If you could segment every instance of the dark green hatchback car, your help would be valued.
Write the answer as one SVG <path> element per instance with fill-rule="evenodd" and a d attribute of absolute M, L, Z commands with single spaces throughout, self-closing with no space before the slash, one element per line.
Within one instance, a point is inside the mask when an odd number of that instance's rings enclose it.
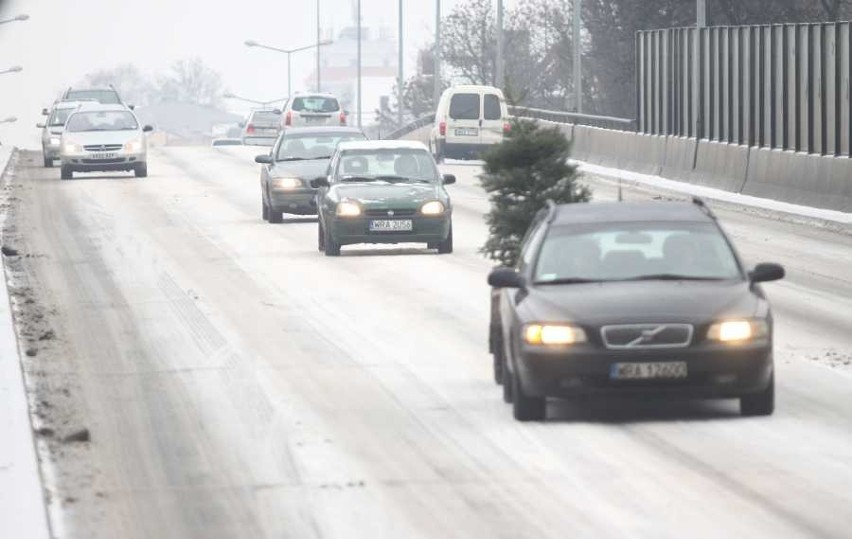
<path fill-rule="evenodd" d="M 455 182 L 455 176 L 440 174 L 432 157 L 425 146 L 418 142 L 400 141 L 341 142 L 331 160 L 327 177 L 316 178 L 310 184 L 318 189 L 317 200 L 319 219 L 319 249 L 329 256 L 339 256 L 342 245 L 367 244 L 423 243 L 443 254 L 452 252 L 453 246 L 451 200 L 443 186 Z"/>

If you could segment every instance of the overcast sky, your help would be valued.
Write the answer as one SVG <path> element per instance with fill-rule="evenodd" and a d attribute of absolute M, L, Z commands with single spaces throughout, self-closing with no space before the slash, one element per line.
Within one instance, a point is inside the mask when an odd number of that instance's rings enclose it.
<path fill-rule="evenodd" d="M 286 94 L 286 57 L 273 52 L 246 48 L 242 42 L 252 39 L 284 48 L 293 48 L 314 42 L 316 38 L 316 0 L 0 0 L 3 18 L 25 13 L 31 20 L 0 25 L 0 72 L 13 64 L 25 68 L 21 73 L 0 75 L 0 118 L 18 116 L 18 124 L 0 124 L 0 142 L 35 148 L 39 142 L 36 124 L 41 119 L 40 110 L 51 103 L 58 93 L 92 71 L 130 62 L 147 73 L 164 69 L 177 59 L 198 56 L 221 73 L 228 91 L 256 99 L 274 99 Z M 417 49 L 427 43 L 434 28 L 435 0 L 405 0 L 406 74 L 414 72 Z M 322 28 L 333 35 L 343 27 L 352 24 L 354 0 L 321 0 Z M 364 25 L 397 27 L 398 0 L 361 0 Z M 311 71 L 315 60 L 311 52 L 293 55 L 293 87 L 298 88 Z M 442 0 L 445 13 L 464 0 Z"/>

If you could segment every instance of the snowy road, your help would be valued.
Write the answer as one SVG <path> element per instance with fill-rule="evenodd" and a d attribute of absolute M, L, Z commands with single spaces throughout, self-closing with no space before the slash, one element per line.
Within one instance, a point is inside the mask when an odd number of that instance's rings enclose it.
<path fill-rule="evenodd" d="M 61 183 L 57 170 L 39 168 L 40 154 L 27 153 L 19 161 L 15 234 L 21 251 L 33 256 L 20 260 L 14 274 L 42 311 L 20 313 L 21 324 L 48 324 L 57 336 L 24 363 L 41 422 L 56 432 L 39 438 L 43 456 L 48 455 L 53 529 L 60 538 L 351 538 L 848 537 L 852 522 L 852 402 L 852 354 L 852 236 L 726 209 L 717 213 L 749 262 L 774 261 L 786 265 L 789 279 L 766 287 L 776 309 L 778 409 L 772 418 L 742 419 L 735 402 L 683 403 L 625 401 L 583 410 L 569 402 L 552 403 L 549 422 L 517 424 L 492 381 L 487 345 L 489 263 L 476 253 L 486 233 L 481 217 L 488 207 L 471 165 L 444 165 L 460 178 L 453 195 L 456 254 L 441 257 L 415 248 L 346 248 L 339 259 L 324 258 L 316 249 L 316 221 L 303 219 L 272 226 L 261 222 L 257 167 L 251 149 L 168 148 L 152 151 L 149 179 L 90 177 Z M 90 429 L 91 443 L 62 442 L 61 437 L 79 426 Z M 612 184 L 593 181 L 598 200 L 614 197 Z M 649 192 L 626 191 L 627 198 L 648 198 Z"/>

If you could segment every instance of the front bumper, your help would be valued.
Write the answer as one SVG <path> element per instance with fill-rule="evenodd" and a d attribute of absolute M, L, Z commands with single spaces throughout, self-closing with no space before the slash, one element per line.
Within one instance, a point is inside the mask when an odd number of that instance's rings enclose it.
<path fill-rule="evenodd" d="M 302 215 L 315 215 L 317 212 L 316 197 L 316 190 L 310 189 L 301 189 L 295 190 L 279 189 L 271 187 L 269 191 L 269 205 L 276 211 L 287 213 Z"/>
<path fill-rule="evenodd" d="M 136 153 L 114 152 L 115 156 L 109 159 L 92 159 L 88 154 L 74 154 L 70 155 L 64 154 L 60 156 L 62 166 L 75 172 L 108 171 L 127 171 L 134 170 L 137 165 L 146 163 L 147 156 L 145 152 Z"/>
<path fill-rule="evenodd" d="M 384 244 L 407 243 L 437 243 L 446 240 L 450 232 L 451 224 L 451 213 L 435 217 L 427 217 L 419 215 L 400 218 L 412 220 L 412 231 L 400 232 L 371 232 L 368 225 L 372 219 L 382 219 L 382 217 L 332 218 L 327 225 L 332 236 L 340 245 L 357 244 Z"/>
<path fill-rule="evenodd" d="M 583 345 L 570 351 L 544 350 L 524 345 L 517 362 L 517 373 L 525 393 L 535 396 L 568 397 L 584 395 L 631 394 L 664 395 L 704 398 L 735 398 L 763 391 L 768 386 L 773 370 L 772 347 L 764 344 L 740 347 L 708 346 L 659 351 L 618 351 L 595 348 L 589 345 Z M 681 361 L 687 363 L 687 378 L 675 380 L 615 380 L 610 377 L 610 369 L 614 363 L 672 362 Z"/>

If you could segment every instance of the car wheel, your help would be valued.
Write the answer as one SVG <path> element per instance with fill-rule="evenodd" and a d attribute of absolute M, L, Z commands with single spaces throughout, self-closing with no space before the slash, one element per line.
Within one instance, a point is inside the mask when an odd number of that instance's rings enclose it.
<path fill-rule="evenodd" d="M 318 224 L 318 250 L 322 253 L 325 249 L 325 245 L 324 243 L 325 239 L 324 234 L 324 230 L 322 224 Z"/>
<path fill-rule="evenodd" d="M 774 373 L 770 378 L 769 384 L 765 390 L 759 393 L 745 396 L 740 398 L 740 411 L 743 416 L 765 416 L 772 415 L 774 411 Z"/>
<path fill-rule="evenodd" d="M 439 254 L 449 254 L 453 252 L 453 233 L 452 226 L 451 224 L 447 238 L 443 241 L 438 244 L 437 248 Z"/>
<path fill-rule="evenodd" d="M 43 162 L 45 168 L 52 168 L 53 166 L 53 160 L 52 158 L 44 157 Z"/>
<path fill-rule="evenodd" d="M 494 380 L 496 384 L 501 385 L 503 384 L 504 374 L 504 352 L 502 348 L 502 345 L 498 340 L 492 353 L 493 363 L 493 370 Z"/>
<path fill-rule="evenodd" d="M 64 180 L 69 180 L 73 179 L 73 173 L 70 168 L 66 166 L 62 166 L 61 169 L 61 179 Z"/>
<path fill-rule="evenodd" d="M 512 403 L 513 401 L 514 377 L 504 362 L 502 369 L 502 398 L 505 403 Z"/>
<path fill-rule="evenodd" d="M 148 173 L 147 168 L 147 163 L 140 163 L 135 166 L 134 171 L 136 178 L 143 178 L 147 177 Z"/>
<path fill-rule="evenodd" d="M 283 216 L 281 211 L 270 205 L 268 207 L 268 222 L 271 224 L 279 224 L 283 222 Z"/>
<path fill-rule="evenodd" d="M 264 221 L 268 221 L 269 217 L 269 208 L 266 202 L 262 196 L 262 218 Z"/>
<path fill-rule="evenodd" d="M 335 240 L 326 228 L 324 231 L 324 251 L 326 256 L 339 256 L 341 251 L 341 247 L 339 243 L 335 241 Z"/>
<path fill-rule="evenodd" d="M 513 415 L 516 420 L 524 422 L 529 421 L 541 421 L 545 419 L 546 413 L 546 401 L 544 397 L 534 397 L 526 395 L 521 386 L 519 376 L 511 375 L 512 387 L 512 393 Z"/>

